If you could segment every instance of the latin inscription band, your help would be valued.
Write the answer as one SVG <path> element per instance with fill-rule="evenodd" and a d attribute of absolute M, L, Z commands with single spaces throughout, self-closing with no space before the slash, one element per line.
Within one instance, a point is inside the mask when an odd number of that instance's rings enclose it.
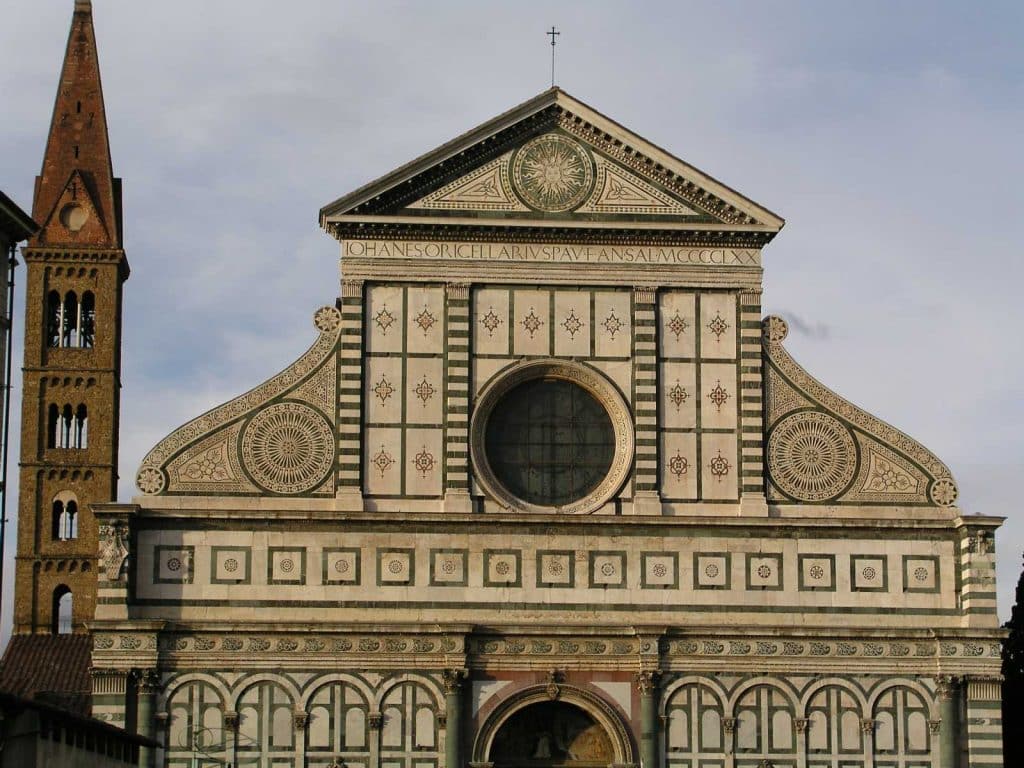
<path fill-rule="evenodd" d="M 454 241 L 366 240 L 343 240 L 343 257 L 386 259 L 484 261 L 545 263 L 566 263 L 681 265 L 760 266 L 760 252 L 756 249 L 738 249 L 643 246 L 577 245 L 516 243 L 490 243 Z"/>

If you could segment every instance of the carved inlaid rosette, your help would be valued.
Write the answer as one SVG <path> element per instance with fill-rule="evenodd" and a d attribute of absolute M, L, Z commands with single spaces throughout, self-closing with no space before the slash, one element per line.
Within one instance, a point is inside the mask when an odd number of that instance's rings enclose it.
<path fill-rule="evenodd" d="M 822 501 L 835 497 L 845 489 L 852 479 L 857 468 L 857 454 L 855 442 L 849 430 L 838 420 L 824 413 L 813 411 L 802 411 L 787 416 L 774 427 L 768 442 L 768 467 L 775 484 L 788 495 L 802 501 Z"/>
<path fill-rule="evenodd" d="M 517 151 L 512 163 L 512 178 L 515 191 L 526 204 L 538 210 L 548 212 L 563 212 L 572 210 L 584 202 L 591 193 L 595 178 L 593 161 L 583 145 L 568 137 L 557 133 L 547 133 L 530 141 Z"/>
<path fill-rule="evenodd" d="M 333 464 L 334 456 L 332 430 L 326 420 L 312 408 L 296 402 L 282 402 L 259 411 L 246 427 L 241 440 L 243 465 L 254 481 L 271 492 L 286 494 L 300 493 L 311 490 L 323 481 Z"/>

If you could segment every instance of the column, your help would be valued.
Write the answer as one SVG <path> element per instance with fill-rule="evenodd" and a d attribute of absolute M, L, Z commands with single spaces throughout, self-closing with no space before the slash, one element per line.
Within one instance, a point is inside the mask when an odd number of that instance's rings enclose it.
<path fill-rule="evenodd" d="M 462 745 L 464 737 L 462 726 L 462 712 L 463 708 L 462 695 L 463 681 L 468 671 L 464 669 L 447 669 L 442 672 L 446 707 L 445 760 L 445 768 L 462 768 Z"/>
<path fill-rule="evenodd" d="M 361 475 L 362 453 L 362 425 L 363 333 L 364 313 L 363 280 L 342 280 L 340 301 L 341 323 L 339 339 L 339 349 L 337 421 L 339 456 L 336 496 L 343 510 L 362 511 Z"/>
<path fill-rule="evenodd" d="M 635 428 L 636 433 L 634 491 L 634 513 L 640 515 L 661 515 L 661 501 L 658 489 L 659 457 L 658 434 L 658 415 L 656 289 L 650 286 L 637 286 L 633 293 L 633 365 Z"/>
<path fill-rule="evenodd" d="M 237 765 L 237 735 L 240 718 L 239 713 L 235 711 L 224 712 L 223 722 L 226 759 L 230 765 Z"/>
<path fill-rule="evenodd" d="M 380 752 L 381 732 L 383 725 L 383 714 L 380 712 L 371 712 L 368 716 L 369 736 L 370 736 L 368 768 L 378 768 L 380 764 Z"/>
<path fill-rule="evenodd" d="M 137 733 L 148 739 L 154 739 L 155 730 L 154 713 L 155 698 L 160 686 L 160 678 L 158 672 L 154 669 L 146 669 L 139 672 L 137 688 Z M 155 764 L 155 750 L 147 746 L 141 746 L 139 754 L 139 765 L 143 768 L 153 768 Z"/>
<path fill-rule="evenodd" d="M 874 767 L 874 757 L 875 753 L 874 746 L 874 740 L 876 721 L 872 718 L 865 718 L 861 720 L 861 730 L 863 735 L 864 765 L 870 767 Z"/>
<path fill-rule="evenodd" d="M 806 768 L 807 762 L 807 732 L 810 720 L 806 718 L 795 718 L 794 722 L 796 749 L 797 753 L 796 758 L 796 764 L 797 768 Z"/>
<path fill-rule="evenodd" d="M 445 452 L 445 510 L 451 512 L 472 512 L 472 502 L 469 492 L 469 464 L 468 455 L 470 370 L 469 285 L 465 283 L 448 283 L 446 287 L 446 324 L 447 328 L 446 355 Z"/>
<path fill-rule="evenodd" d="M 640 699 L 640 768 L 659 768 L 657 747 L 659 735 L 657 711 L 658 689 L 658 673 L 653 671 L 645 671 L 638 674 L 637 679 L 637 687 Z"/>
<path fill-rule="evenodd" d="M 293 714 L 294 738 L 295 741 L 294 746 L 296 761 L 296 765 L 305 765 L 305 745 L 306 730 L 310 716 L 304 711 L 295 711 Z"/>
<path fill-rule="evenodd" d="M 725 768 L 734 768 L 735 764 L 735 756 L 734 752 L 735 744 L 735 738 L 736 718 L 732 717 L 723 717 L 724 744 L 726 756 Z"/>
<path fill-rule="evenodd" d="M 742 290 L 739 295 L 740 415 L 741 464 L 740 468 L 741 514 L 745 515 L 764 516 L 768 515 L 765 487 L 763 441 L 763 387 L 762 356 L 761 289 Z"/>
<path fill-rule="evenodd" d="M 1002 686 L 1000 677 L 970 675 L 967 679 L 967 733 L 969 761 L 970 768 L 1000 768 L 1004 765 L 1002 747 Z"/>
<path fill-rule="evenodd" d="M 955 676 L 945 675 L 940 675 L 937 680 L 938 685 L 937 690 L 939 705 L 940 726 L 939 741 L 939 757 L 938 768 L 959 768 L 957 756 L 957 734 L 958 730 L 957 715 L 957 706 L 958 680 Z"/>

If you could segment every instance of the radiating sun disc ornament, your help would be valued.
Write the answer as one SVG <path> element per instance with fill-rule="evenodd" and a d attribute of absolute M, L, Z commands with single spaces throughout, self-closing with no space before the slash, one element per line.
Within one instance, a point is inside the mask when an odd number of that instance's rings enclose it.
<path fill-rule="evenodd" d="M 515 188 L 524 202 L 536 209 L 547 212 L 564 212 L 576 208 L 590 195 L 594 182 L 594 168 L 590 156 L 581 144 L 560 134 L 550 133 L 536 138 L 526 144 L 517 152 L 512 164 L 512 176 Z"/>

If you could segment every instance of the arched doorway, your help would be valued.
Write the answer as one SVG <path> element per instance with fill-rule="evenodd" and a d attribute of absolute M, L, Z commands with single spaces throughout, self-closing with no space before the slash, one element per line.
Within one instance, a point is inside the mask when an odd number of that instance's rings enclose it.
<path fill-rule="evenodd" d="M 614 751 L 610 737 L 601 724 L 580 707 L 561 701 L 532 703 L 513 713 L 497 731 L 492 742 L 488 761 L 498 768 L 604 768 L 615 761 Z"/>
<path fill-rule="evenodd" d="M 527 687 L 499 703 L 481 724 L 473 744 L 471 763 L 498 768 L 608 768 L 612 765 L 631 768 L 635 765 L 635 747 L 623 714 L 612 704 L 596 693 L 573 686 L 548 684 Z"/>

